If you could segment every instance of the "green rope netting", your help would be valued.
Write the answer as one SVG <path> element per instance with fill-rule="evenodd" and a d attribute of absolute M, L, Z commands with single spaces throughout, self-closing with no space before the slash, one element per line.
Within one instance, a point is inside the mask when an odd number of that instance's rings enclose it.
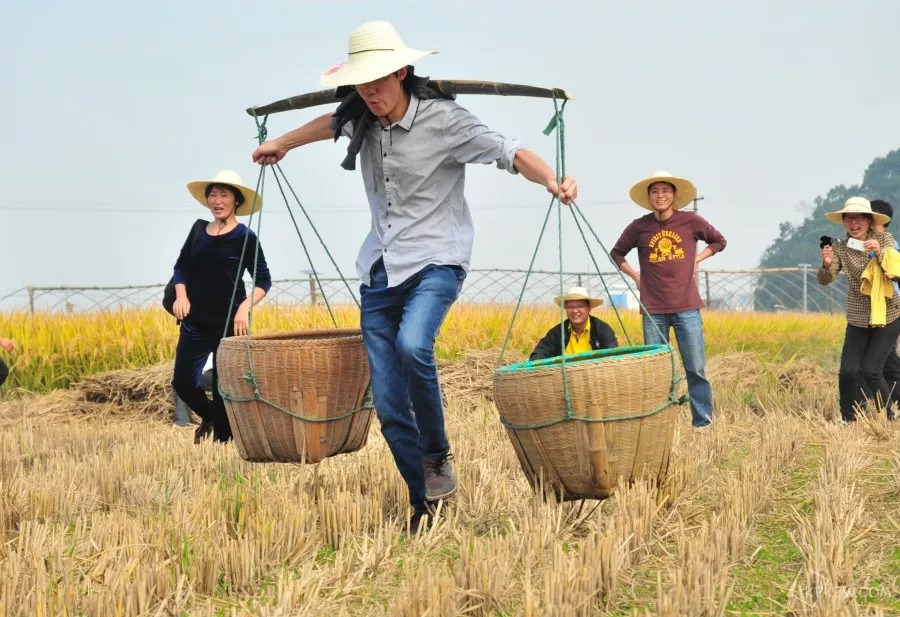
<path fill-rule="evenodd" d="M 272 166 L 265 163 L 260 166 L 254 199 L 247 227 L 253 229 L 254 210 L 258 199 L 264 194 L 266 174 L 269 167 L 274 167 L 273 177 L 285 204 L 316 283 L 321 291 L 329 315 L 334 326 L 338 328 L 338 322 L 305 241 L 285 188 L 290 193 L 357 306 L 361 305 L 348 281 L 341 271 L 322 237 L 279 164 Z M 255 231 L 257 239 L 253 258 L 251 298 L 248 320 L 248 333 L 245 338 L 248 369 L 243 378 L 252 384 L 253 397 L 240 397 L 225 391 L 219 382 L 218 391 L 223 400 L 237 403 L 262 402 L 292 417 L 311 423 L 326 423 L 344 419 L 364 410 L 373 409 L 371 388 L 367 388 L 360 407 L 341 414 L 324 418 L 309 417 L 298 413 L 263 396 L 260 390 L 258 377 L 254 367 L 251 343 L 252 320 L 254 308 L 252 298 L 257 285 L 257 266 L 261 235 L 262 208 L 258 211 L 257 224 Z M 231 323 L 232 313 L 237 295 L 238 286 L 244 284 L 240 274 L 244 266 L 244 257 L 249 239 L 247 234 L 242 248 L 237 270 L 239 274 L 236 278 L 224 327 L 223 338 L 227 337 Z M 267 136 L 266 122 L 268 115 L 260 122 L 259 117 L 254 115 L 257 131 L 256 138 L 260 144 L 264 142 Z"/>
<path fill-rule="evenodd" d="M 500 417 L 504 426 L 513 429 L 533 429 L 546 427 L 572 420 L 586 422 L 611 422 L 643 418 L 659 413 L 673 404 L 685 404 L 688 397 L 676 397 L 676 388 L 682 377 L 678 375 L 672 345 L 634 346 L 618 308 L 612 300 L 610 291 L 585 233 L 586 228 L 611 263 L 610 254 L 583 212 L 574 201 L 568 206 L 575 224 L 628 343 L 629 354 L 648 355 L 667 353 L 671 361 L 672 375 L 668 398 L 662 405 L 650 411 L 608 418 L 590 418 L 576 415 L 573 411 L 566 364 L 609 360 L 604 350 L 566 356 L 564 347 L 565 335 L 565 308 L 560 306 L 561 355 L 552 361 L 560 363 L 565 395 L 565 410 L 561 418 L 528 425 L 515 425 Z M 544 367 L 543 361 L 528 362 L 501 367 L 503 360 L 551 214 L 556 204 L 559 277 L 559 294 L 563 296 L 563 204 L 554 196 L 550 200 L 513 314 L 501 350 L 498 372 L 526 371 Z M 333 324 L 337 327 L 337 320 L 312 259 L 287 194 L 290 193 L 357 306 L 359 301 L 340 269 L 280 165 L 275 163 L 273 175 L 317 284 L 322 291 L 326 307 Z M 226 392 L 219 384 L 218 391 L 223 400 L 234 402 L 262 402 L 295 418 L 312 423 L 331 422 L 347 418 L 361 411 L 373 408 L 370 388 L 366 391 L 361 407 L 327 418 L 307 417 L 262 396 L 253 362 L 250 333 L 245 337 L 248 371 L 243 377 L 253 385 L 253 397 L 239 397 Z M 553 96 L 554 114 L 543 133 L 548 136 L 555 133 L 556 143 L 556 181 L 560 186 L 566 174 L 564 112 L 567 101 L 561 103 Z M 227 337 L 238 287 L 243 281 L 237 277 L 222 337 Z M 260 123 L 259 116 L 254 115 L 259 143 L 264 142 L 267 136 L 266 115 Z M 257 195 L 263 196 L 268 164 L 261 164 L 256 189 Z M 617 272 L 628 290 L 636 299 L 642 311 L 647 312 L 638 295 L 621 271 L 616 267 Z M 254 293 L 256 288 L 258 255 L 260 242 L 256 242 L 252 275 Z M 249 234 L 245 237 L 237 272 L 242 271 Z M 255 232 L 258 240 L 261 236 L 262 210 L 260 208 Z M 253 308 L 252 300 L 249 312 L 249 325 L 252 330 Z M 662 339 L 666 338 L 656 324 L 652 322 Z M 254 212 L 246 225 L 252 229 Z"/>
<path fill-rule="evenodd" d="M 518 430 L 544 428 L 569 421 L 596 422 L 615 422 L 652 416 L 675 404 L 681 405 L 687 402 L 688 396 L 677 397 L 676 392 L 677 386 L 682 378 L 678 373 L 674 353 L 674 348 L 670 345 L 634 346 L 618 308 L 612 300 L 611 293 L 584 232 L 585 227 L 603 251 L 626 287 L 637 301 L 642 312 L 647 312 L 636 291 L 613 261 L 605 246 L 575 201 L 568 206 L 582 241 L 588 252 L 595 269 L 626 338 L 631 354 L 644 355 L 667 353 L 671 361 L 672 377 L 667 400 L 656 408 L 646 412 L 606 418 L 592 418 L 576 415 L 573 410 L 567 372 L 567 364 L 609 360 L 602 350 L 565 355 L 565 312 L 564 303 L 560 303 L 560 321 L 561 343 L 560 355 L 549 364 L 560 364 L 565 402 L 564 412 L 559 418 L 529 425 L 518 425 L 509 422 L 501 416 L 501 423 L 508 428 Z M 552 212 L 556 204 L 559 278 L 559 296 L 564 295 L 563 266 L 563 205 L 555 195 L 550 201 L 501 350 L 498 362 L 498 373 L 518 372 L 548 367 L 548 363 L 543 360 L 525 362 L 504 367 L 502 365 L 516 319 Z M 555 94 L 553 98 L 554 114 L 543 133 L 548 136 L 555 133 L 556 143 L 556 185 L 561 186 L 566 174 L 566 152 L 564 111 L 567 101 L 563 101 L 561 106 Z M 662 339 L 666 338 L 655 322 L 651 321 Z"/>

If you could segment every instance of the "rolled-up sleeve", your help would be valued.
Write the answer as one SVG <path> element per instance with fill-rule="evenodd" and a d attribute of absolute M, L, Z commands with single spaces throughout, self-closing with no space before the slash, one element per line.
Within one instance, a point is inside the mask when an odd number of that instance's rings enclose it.
<path fill-rule="evenodd" d="M 478 163 L 485 164 L 496 163 L 498 167 L 514 174 L 518 173 L 514 165 L 516 152 L 526 148 L 519 140 L 508 138 L 497 132 L 490 129 L 470 112 L 457 104 L 448 105 L 444 120 L 443 135 L 447 151 L 452 158 L 461 164 Z"/>

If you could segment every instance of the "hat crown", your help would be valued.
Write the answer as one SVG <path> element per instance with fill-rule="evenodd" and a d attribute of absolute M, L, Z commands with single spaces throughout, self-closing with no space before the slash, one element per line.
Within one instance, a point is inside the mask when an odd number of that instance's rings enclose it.
<path fill-rule="evenodd" d="M 394 51 L 406 47 L 395 28 L 389 21 L 371 21 L 363 24 L 352 31 L 348 37 L 348 55 L 377 51 Z"/>
<path fill-rule="evenodd" d="M 565 295 L 568 296 L 582 296 L 585 298 L 589 298 L 590 296 L 586 289 L 586 288 L 579 286 L 575 286 L 570 288 Z"/>
<path fill-rule="evenodd" d="M 851 212 L 855 212 L 872 213 L 871 204 L 868 199 L 861 197 L 851 197 L 844 203 L 844 211 Z"/>
<path fill-rule="evenodd" d="M 327 68 L 320 77 L 321 84 L 330 87 L 365 84 L 384 77 L 406 66 L 427 55 L 439 53 L 435 51 L 423 51 L 406 46 L 394 26 L 388 21 L 370 21 L 355 28 L 348 37 L 348 58 L 343 62 Z"/>
<path fill-rule="evenodd" d="M 658 170 L 651 175 L 650 178 L 659 178 L 663 180 L 667 178 L 673 178 L 674 176 L 672 173 L 664 170 Z"/>
<path fill-rule="evenodd" d="M 239 174 L 231 170 L 220 170 L 209 184 L 216 184 L 218 183 L 223 184 L 243 186 L 242 180 Z"/>

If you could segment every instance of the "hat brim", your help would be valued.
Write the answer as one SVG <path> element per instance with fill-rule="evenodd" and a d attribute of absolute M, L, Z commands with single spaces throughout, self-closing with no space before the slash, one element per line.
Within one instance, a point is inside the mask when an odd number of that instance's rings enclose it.
<path fill-rule="evenodd" d="M 571 300 L 585 300 L 589 302 L 589 307 L 592 309 L 604 303 L 604 300 L 600 298 L 587 297 L 579 295 L 572 295 L 564 294 L 566 295 L 553 297 L 557 306 L 563 307 L 564 302 Z"/>
<path fill-rule="evenodd" d="M 676 189 L 675 200 L 672 208 L 677 210 L 681 209 L 692 203 L 696 195 L 696 188 L 689 180 L 677 177 L 652 177 L 643 180 L 635 184 L 630 190 L 630 197 L 635 203 L 645 209 L 653 211 L 654 209 L 650 201 L 648 191 L 651 185 L 658 182 L 666 182 L 672 184 Z"/>
<path fill-rule="evenodd" d="M 891 220 L 891 218 L 883 214 L 875 212 L 853 212 L 841 210 L 840 211 L 830 212 L 825 214 L 826 219 L 839 224 L 843 225 L 843 214 L 872 214 L 874 224 L 881 225 L 887 225 Z"/>
<path fill-rule="evenodd" d="M 217 180 L 202 180 L 188 183 L 187 188 L 189 192 L 203 207 L 208 209 L 208 201 L 205 194 L 206 188 L 211 184 L 221 184 L 233 187 L 234 189 L 239 190 L 244 198 L 244 203 L 239 207 L 235 209 L 235 216 L 246 216 L 259 211 L 262 207 L 262 198 L 256 191 L 245 186 L 234 183 L 224 182 Z"/>
<path fill-rule="evenodd" d="M 327 87 L 350 86 L 364 84 L 382 78 L 404 67 L 412 64 L 417 60 L 425 56 L 440 53 L 436 51 L 426 51 L 409 48 L 396 49 L 398 50 L 380 51 L 370 51 L 352 56 L 349 61 L 333 66 L 323 72 L 320 77 L 321 84 Z"/>

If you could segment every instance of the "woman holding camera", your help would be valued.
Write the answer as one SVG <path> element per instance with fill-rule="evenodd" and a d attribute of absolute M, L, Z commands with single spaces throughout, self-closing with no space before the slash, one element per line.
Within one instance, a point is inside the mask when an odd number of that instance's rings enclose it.
<path fill-rule="evenodd" d="M 236 220 L 236 216 L 248 215 L 261 209 L 261 198 L 255 191 L 243 185 L 239 175 L 228 170 L 219 172 L 213 180 L 188 183 L 190 194 L 211 212 L 213 219 L 186 240 L 174 268 L 175 298 L 173 313 L 182 323 L 176 351 L 173 386 L 177 394 L 203 420 L 195 433 L 195 444 L 212 432 L 217 441 L 228 441 L 232 435 L 224 404 L 218 390 L 216 363 L 216 350 L 226 328 L 228 336 L 249 334 L 249 309 L 264 298 L 271 285 L 270 274 L 261 248 L 253 231 Z M 209 401 L 201 384 L 201 376 L 209 354 L 213 354 L 212 401 Z M 251 298 L 247 297 L 243 282 L 244 271 L 254 272 L 255 267 L 256 285 Z"/>
<path fill-rule="evenodd" d="M 883 225 L 891 220 L 886 215 L 873 212 L 869 201 L 861 197 L 852 197 L 846 201 L 842 210 L 825 214 L 827 219 L 843 225 L 847 232 L 847 238 L 822 248 L 822 265 L 817 275 L 820 284 L 826 285 L 834 281 L 841 270 L 849 278 L 846 309 L 847 325 L 841 357 L 839 376 L 839 396 L 842 419 L 845 423 L 855 421 L 855 405 L 864 402 L 864 397 L 878 401 L 885 406 L 888 417 L 892 418 L 891 399 L 898 397 L 888 386 L 882 372 L 887 357 L 896 347 L 900 326 L 900 298 L 895 294 L 886 299 L 886 326 L 871 326 L 871 298 L 860 291 L 862 276 L 872 258 L 882 262 L 886 249 L 893 249 L 895 242 L 890 232 L 874 232 L 874 224 Z"/>

